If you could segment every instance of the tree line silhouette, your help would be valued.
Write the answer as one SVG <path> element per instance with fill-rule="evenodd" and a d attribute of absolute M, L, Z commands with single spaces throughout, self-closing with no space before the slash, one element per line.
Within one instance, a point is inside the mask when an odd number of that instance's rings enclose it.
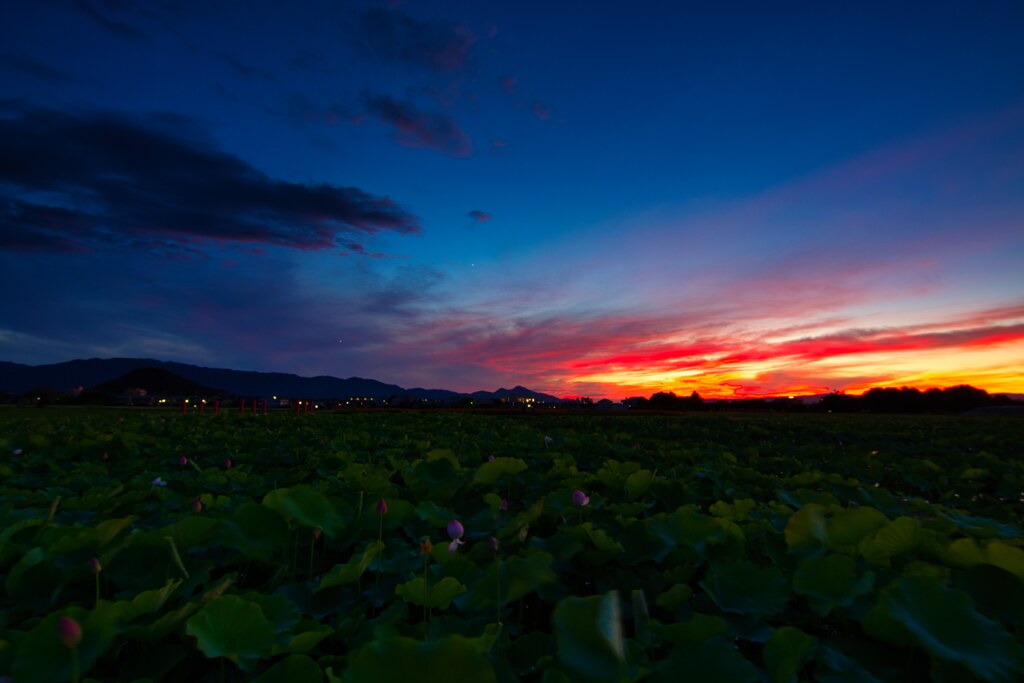
<path fill-rule="evenodd" d="M 914 388 L 874 388 L 859 396 L 836 392 L 825 395 L 816 402 L 808 402 L 801 398 L 755 398 L 713 402 L 705 401 L 696 391 L 688 396 L 678 396 L 673 392 L 658 392 L 647 398 L 632 399 L 630 407 L 635 410 L 699 411 L 718 410 L 852 413 L 856 412 L 918 414 L 958 414 L 981 408 L 1004 406 L 1017 406 L 1024 409 L 1024 402 L 1014 400 L 1003 394 L 994 395 L 969 385 L 959 385 L 950 388 L 921 390 Z"/>

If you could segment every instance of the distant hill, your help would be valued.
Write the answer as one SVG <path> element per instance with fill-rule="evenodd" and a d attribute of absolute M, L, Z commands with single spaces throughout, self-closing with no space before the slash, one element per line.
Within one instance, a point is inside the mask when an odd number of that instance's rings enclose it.
<path fill-rule="evenodd" d="M 454 400 L 467 394 L 443 389 L 404 388 L 397 385 L 356 377 L 344 379 L 329 376 L 303 377 L 288 373 L 244 371 L 204 367 L 176 362 L 124 358 L 102 359 L 93 358 L 68 361 L 62 363 L 33 366 L 0 361 L 0 390 L 19 395 L 40 387 L 48 387 L 61 394 L 79 386 L 94 387 L 122 377 L 129 372 L 146 369 L 163 370 L 205 387 L 216 387 L 227 394 L 244 397 L 264 397 L 277 396 L 319 399 L 341 399 L 357 397 L 381 399 L 406 397 L 431 400 Z M 471 396 L 482 401 L 505 397 L 511 392 L 524 396 L 529 395 L 540 401 L 559 401 L 556 397 L 531 391 L 522 387 L 511 390 L 500 389 L 496 392 L 477 392 Z"/>
<path fill-rule="evenodd" d="M 95 392 L 115 395 L 142 391 L 146 395 L 183 396 L 198 396 L 207 397 L 225 393 L 220 390 L 211 389 L 164 369 L 151 367 L 132 370 L 117 378 L 103 383 L 91 388 Z"/>

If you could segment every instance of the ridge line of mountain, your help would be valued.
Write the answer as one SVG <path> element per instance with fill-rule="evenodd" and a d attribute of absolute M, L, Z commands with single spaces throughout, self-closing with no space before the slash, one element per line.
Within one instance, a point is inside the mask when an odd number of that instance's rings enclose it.
<path fill-rule="evenodd" d="M 238 370 L 223 368 L 212 368 L 179 362 L 137 358 L 92 358 L 71 360 L 53 364 L 29 365 L 0 360 L 0 390 L 19 395 L 43 386 L 59 393 L 68 392 L 77 387 L 90 388 L 115 380 L 133 370 L 155 368 L 166 370 L 194 383 L 239 396 L 285 396 L 318 399 L 370 398 L 383 399 L 399 396 L 431 400 L 448 400 L 466 397 L 478 400 L 493 400 L 513 395 L 545 402 L 558 402 L 560 398 L 518 386 L 511 389 L 500 388 L 495 391 L 460 392 L 444 389 L 407 388 L 361 377 L 340 378 L 328 375 L 305 377 L 293 373 Z"/>

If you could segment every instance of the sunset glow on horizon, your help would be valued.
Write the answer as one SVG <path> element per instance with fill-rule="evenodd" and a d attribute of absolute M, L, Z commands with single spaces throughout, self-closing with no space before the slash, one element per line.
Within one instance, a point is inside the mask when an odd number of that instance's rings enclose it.
<path fill-rule="evenodd" d="M 0 260 L 0 360 L 39 365 L 89 357 L 155 358 L 222 368 L 370 378 L 402 386 L 472 391 L 519 385 L 558 396 L 622 399 L 667 391 L 711 399 L 859 393 L 878 387 L 942 388 L 965 383 L 992 393 L 1024 394 L 1024 7 L 1011 1 L 964 5 L 865 3 L 850 6 L 637 2 L 589 2 L 586 8 L 535 2 L 305 1 L 286 11 L 277 3 L 52 3 L 16 0 L 0 33 Z"/>

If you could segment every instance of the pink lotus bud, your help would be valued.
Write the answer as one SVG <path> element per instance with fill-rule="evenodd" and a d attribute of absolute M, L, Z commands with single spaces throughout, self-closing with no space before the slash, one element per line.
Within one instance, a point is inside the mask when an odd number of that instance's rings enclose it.
<path fill-rule="evenodd" d="M 587 506 L 590 501 L 589 497 L 580 489 L 576 489 L 572 495 L 572 501 L 574 505 L 579 506 Z"/>
<path fill-rule="evenodd" d="M 179 461 L 179 465 L 187 465 L 188 463 L 188 458 L 184 455 L 180 457 Z"/>
<path fill-rule="evenodd" d="M 447 526 L 447 532 L 450 538 L 455 539 L 461 539 L 464 534 L 464 526 L 456 519 L 452 519 Z"/>
<path fill-rule="evenodd" d="M 488 463 L 492 462 L 496 459 L 494 455 L 493 454 L 488 456 L 487 461 Z"/>
<path fill-rule="evenodd" d="M 388 510 L 388 507 L 386 502 L 383 498 L 379 498 L 376 506 L 376 510 L 378 514 L 382 516 L 386 514 Z"/>
<path fill-rule="evenodd" d="M 102 565 L 96 557 L 91 557 L 88 564 L 90 571 L 94 574 L 99 574 L 102 569 Z"/>
<path fill-rule="evenodd" d="M 496 537 L 492 536 L 489 540 L 489 544 L 493 552 L 497 553 L 499 549 L 500 545 L 499 541 Z"/>
<path fill-rule="evenodd" d="M 231 468 L 233 464 L 231 459 L 227 458 L 224 462 L 224 466 L 227 470 Z"/>
<path fill-rule="evenodd" d="M 82 636 L 82 630 L 80 624 L 73 618 L 66 616 L 61 616 L 57 623 L 57 632 L 59 640 L 65 647 L 74 648 L 81 642 Z"/>
<path fill-rule="evenodd" d="M 499 509 L 503 511 L 507 511 L 509 506 L 508 499 L 506 498 L 502 498 L 499 504 Z"/>
<path fill-rule="evenodd" d="M 203 506 L 199 497 L 197 497 L 192 504 L 192 508 L 193 512 L 198 513 L 202 512 Z"/>

